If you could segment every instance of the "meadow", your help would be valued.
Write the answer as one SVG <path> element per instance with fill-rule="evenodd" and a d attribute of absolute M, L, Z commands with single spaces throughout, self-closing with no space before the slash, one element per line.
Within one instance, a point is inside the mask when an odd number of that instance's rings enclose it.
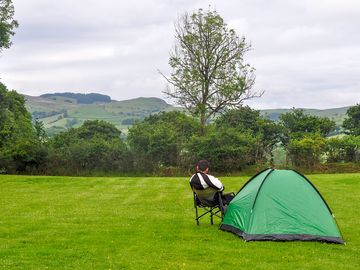
<path fill-rule="evenodd" d="M 360 194 L 360 174 L 324 174 L 322 175 L 307 175 L 320 191 L 335 214 L 346 245 L 327 244 L 314 242 L 245 242 L 240 238 L 230 233 L 218 230 L 220 221 L 215 219 L 215 225 L 210 225 L 209 219 L 203 219 L 198 227 L 194 220 L 193 198 L 187 178 L 123 177 L 59 177 L 37 176 L 0 176 L 0 269 L 360 269 L 360 220 L 359 216 Z M 228 191 L 237 191 L 249 176 L 221 178 Z"/>

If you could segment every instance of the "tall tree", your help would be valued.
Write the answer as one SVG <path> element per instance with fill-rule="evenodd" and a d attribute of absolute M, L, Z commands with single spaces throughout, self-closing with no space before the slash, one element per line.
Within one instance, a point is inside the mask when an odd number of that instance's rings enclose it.
<path fill-rule="evenodd" d="M 202 134 L 209 118 L 219 112 L 227 108 L 235 108 L 241 106 L 244 100 L 263 94 L 252 91 L 255 81 L 255 70 L 248 64 L 244 60 L 244 54 L 249 51 L 251 46 L 247 43 L 244 37 L 240 38 L 233 29 L 230 29 L 219 14 L 215 10 L 204 12 L 201 8 L 197 11 L 190 15 L 187 13 L 180 17 L 175 26 L 175 46 L 170 55 L 169 64 L 173 70 L 169 77 L 161 73 L 169 83 L 164 93 L 171 98 L 175 99 L 178 104 L 185 107 L 192 115 L 200 118 L 201 128 Z"/>
<path fill-rule="evenodd" d="M 232 128 L 243 134 L 248 134 L 253 139 L 252 144 L 253 154 L 252 152 L 252 157 L 255 162 L 263 162 L 269 156 L 271 165 L 273 161 L 273 154 L 272 152 L 275 146 L 280 140 L 283 130 L 282 126 L 260 115 L 260 111 L 254 110 L 247 106 L 241 108 L 233 110 L 228 110 L 227 112 L 216 118 L 215 125 L 217 130 L 222 129 L 222 128 L 228 130 Z"/>
<path fill-rule="evenodd" d="M 280 116 L 280 124 L 284 126 L 287 131 L 287 135 L 284 137 L 294 138 L 298 139 L 310 134 L 314 134 L 317 133 L 323 137 L 326 137 L 335 127 L 335 122 L 326 117 L 319 117 L 305 114 L 304 109 L 299 109 L 293 108 L 291 112 L 285 113 Z"/>
<path fill-rule="evenodd" d="M 347 118 L 345 119 L 343 123 L 343 127 L 347 130 L 349 134 L 357 136 L 360 136 L 360 104 L 355 105 L 357 106 L 353 106 L 348 109 L 346 115 L 347 113 Z"/>
<path fill-rule="evenodd" d="M 79 128 L 71 128 L 49 139 L 48 143 L 49 149 L 49 153 L 47 167 L 48 173 L 53 174 L 86 174 L 100 172 L 124 172 L 130 170 L 132 165 L 132 160 L 126 145 L 120 137 L 121 133 L 115 126 L 108 122 L 96 120 L 87 120 Z"/>
<path fill-rule="evenodd" d="M 288 163 L 288 158 L 290 157 L 295 166 L 299 165 L 302 161 L 297 161 L 306 159 L 306 155 L 311 155 L 308 153 L 312 153 L 313 158 L 307 166 L 312 166 L 318 163 L 321 152 L 324 147 L 324 142 L 323 138 L 327 136 L 335 127 L 335 122 L 326 117 L 319 117 L 305 114 L 304 110 L 293 108 L 291 112 L 285 113 L 280 116 L 280 124 L 283 128 L 283 134 L 280 138 L 286 150 L 286 163 Z"/>
<path fill-rule="evenodd" d="M 195 119 L 181 112 L 175 111 L 164 112 L 146 117 L 142 122 L 135 123 L 129 130 L 128 137 L 128 141 L 132 151 L 135 153 L 135 164 L 137 169 L 142 170 L 153 171 L 162 167 L 179 166 L 181 162 L 181 154 L 184 149 L 184 146 L 189 139 L 198 129 L 198 124 Z"/>
<path fill-rule="evenodd" d="M 13 0 L 0 0 L 0 52 L 5 48 L 9 48 L 12 44 L 11 40 L 11 36 L 15 35 L 14 29 L 18 27 L 18 23 L 17 21 L 13 19 L 14 13 L 14 7 L 12 1 Z"/>
<path fill-rule="evenodd" d="M 31 114 L 26 110 L 25 103 L 25 98 L 21 95 L 14 91 L 8 91 L 5 85 L 0 82 L 0 170 L 8 172 L 23 172 L 33 167 L 38 167 L 42 161 L 45 154 L 42 151 L 40 141 L 34 128 L 31 121 Z"/>

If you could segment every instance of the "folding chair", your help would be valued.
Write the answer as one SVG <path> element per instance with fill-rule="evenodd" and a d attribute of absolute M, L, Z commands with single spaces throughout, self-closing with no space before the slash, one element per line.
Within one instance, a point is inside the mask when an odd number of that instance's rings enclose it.
<path fill-rule="evenodd" d="M 217 190 L 213 188 L 208 188 L 204 190 L 198 190 L 192 187 L 194 199 L 194 206 L 196 213 L 196 217 L 195 219 L 198 226 L 199 224 L 199 219 L 208 214 L 210 215 L 210 221 L 213 225 L 213 217 L 216 216 L 222 220 L 225 213 L 226 207 L 223 203 L 222 192 Z M 200 216 L 198 208 L 203 209 L 203 212 Z"/>

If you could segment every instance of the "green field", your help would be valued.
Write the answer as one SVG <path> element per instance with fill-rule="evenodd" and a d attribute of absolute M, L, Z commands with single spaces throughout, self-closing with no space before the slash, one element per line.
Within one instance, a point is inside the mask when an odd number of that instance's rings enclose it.
<path fill-rule="evenodd" d="M 360 220 L 359 216 L 360 194 L 360 174 L 339 174 L 335 175 L 307 175 L 321 192 L 334 212 L 347 245 L 326 244 L 313 242 L 245 242 L 240 238 L 230 233 L 218 230 L 218 219 L 212 227 L 206 219 L 197 227 L 195 223 L 192 197 L 187 178 L 178 178 L 70 177 L 0 176 L 0 269 L 360 269 Z M 222 177 L 227 190 L 238 190 L 249 177 Z"/>
<path fill-rule="evenodd" d="M 107 103 L 83 104 L 78 104 L 75 100 L 62 97 L 54 97 L 48 98 L 40 97 L 26 96 L 26 106 L 30 113 L 45 113 L 40 117 L 36 118 L 43 123 L 45 128 L 50 135 L 58 133 L 65 130 L 70 127 L 77 127 L 87 120 L 103 120 L 111 123 L 121 130 L 126 133 L 129 126 L 130 126 L 136 121 L 142 120 L 147 116 L 164 111 L 178 110 L 179 109 L 167 103 L 163 100 L 158 98 L 138 98 L 120 101 L 114 101 Z"/>
<path fill-rule="evenodd" d="M 309 109 L 305 108 L 303 109 L 305 113 L 306 114 L 315 116 L 320 117 L 327 117 L 332 120 L 335 121 L 336 125 L 341 126 L 343 122 L 346 117 L 346 113 L 349 108 L 349 106 L 347 107 L 334 108 L 319 110 L 321 109 Z M 291 109 L 270 109 L 266 110 L 261 110 L 261 114 L 274 121 L 276 121 L 279 119 L 280 115 L 286 113 L 291 112 Z"/>

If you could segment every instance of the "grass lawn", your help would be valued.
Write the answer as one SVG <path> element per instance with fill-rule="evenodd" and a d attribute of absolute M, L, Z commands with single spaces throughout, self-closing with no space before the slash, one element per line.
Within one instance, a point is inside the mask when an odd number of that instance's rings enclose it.
<path fill-rule="evenodd" d="M 0 176 L 0 269 L 360 269 L 360 174 L 339 174 L 335 175 L 307 175 L 323 195 L 335 214 L 347 245 L 326 244 L 313 242 L 245 242 L 240 238 L 230 233 L 218 230 L 219 220 L 212 227 L 207 219 L 202 221 L 198 227 L 195 222 L 192 195 L 187 178 L 182 178 L 68 177 Z M 238 190 L 249 177 L 223 177 L 223 181 L 227 191 Z"/>

